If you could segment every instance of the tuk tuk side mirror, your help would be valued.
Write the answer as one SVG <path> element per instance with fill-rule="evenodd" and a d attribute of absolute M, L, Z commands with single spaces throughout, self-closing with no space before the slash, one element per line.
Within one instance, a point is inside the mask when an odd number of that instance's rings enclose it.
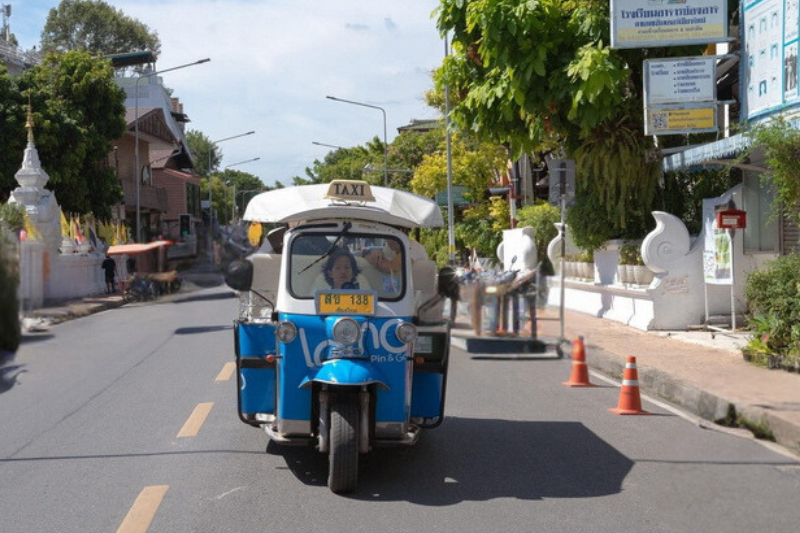
<path fill-rule="evenodd" d="M 460 285 L 458 276 L 454 268 L 450 267 L 444 267 L 439 271 L 438 278 L 438 293 L 442 296 L 450 299 L 458 302 L 460 294 Z"/>
<path fill-rule="evenodd" d="M 247 260 L 238 259 L 230 262 L 226 269 L 224 278 L 227 285 L 233 289 L 239 291 L 248 291 L 252 288 L 253 274 L 253 266 L 251 262 Z"/>

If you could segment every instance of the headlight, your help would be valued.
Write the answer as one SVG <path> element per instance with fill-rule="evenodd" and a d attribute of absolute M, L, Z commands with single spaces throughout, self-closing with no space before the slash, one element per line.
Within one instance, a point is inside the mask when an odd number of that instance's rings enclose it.
<path fill-rule="evenodd" d="M 416 326 L 409 322 L 405 322 L 399 325 L 398 325 L 395 332 L 398 339 L 402 342 L 406 344 L 412 343 L 416 340 L 417 336 L 417 330 Z"/>
<path fill-rule="evenodd" d="M 288 343 L 292 342 L 295 338 L 297 334 L 297 329 L 295 325 L 291 322 L 287 321 L 283 321 L 278 324 L 275 334 L 280 341 L 284 343 Z"/>
<path fill-rule="evenodd" d="M 351 318 L 340 318 L 335 323 L 333 327 L 333 337 L 335 341 L 341 344 L 355 344 L 360 340 L 361 330 L 357 322 Z"/>

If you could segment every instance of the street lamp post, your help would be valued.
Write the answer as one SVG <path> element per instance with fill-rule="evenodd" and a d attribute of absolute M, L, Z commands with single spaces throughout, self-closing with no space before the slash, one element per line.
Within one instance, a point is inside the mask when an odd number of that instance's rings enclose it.
<path fill-rule="evenodd" d="M 141 178 L 139 166 L 139 128 L 138 124 L 139 116 L 139 93 L 138 89 L 140 81 L 147 78 L 164 73 L 196 65 L 209 62 L 211 58 L 206 58 L 194 62 L 144 74 L 137 78 L 135 84 L 135 115 L 134 119 L 135 127 L 135 162 L 134 175 L 135 187 L 136 209 L 136 237 L 137 242 L 141 242 L 141 224 L 140 185 Z"/>
<path fill-rule="evenodd" d="M 312 144 L 320 146 L 338 149 L 345 149 L 345 148 L 341 146 L 322 143 L 316 141 L 312 141 Z"/>
<path fill-rule="evenodd" d="M 212 149 L 215 144 L 226 141 L 254 134 L 255 130 L 214 141 L 209 143 L 208 154 L 208 184 L 209 194 L 208 198 L 209 206 L 208 248 L 209 259 L 213 262 L 212 236 L 213 226 L 213 192 L 211 175 L 212 171 L 211 167 L 212 163 Z"/>
<path fill-rule="evenodd" d="M 231 183 L 233 187 L 232 204 L 232 213 L 231 220 L 234 224 L 236 220 L 236 186 L 235 182 L 228 181 L 227 184 L 231 185 Z M 256 161 L 260 160 L 260 157 L 258 157 L 242 161 L 225 166 L 225 169 L 235 166 Z"/>
<path fill-rule="evenodd" d="M 387 135 L 386 114 L 385 110 L 381 107 L 369 104 L 348 100 L 342 99 L 328 95 L 326 98 L 337 101 L 370 108 L 377 109 L 381 111 L 383 115 L 384 136 L 384 186 L 388 186 L 388 150 Z"/>

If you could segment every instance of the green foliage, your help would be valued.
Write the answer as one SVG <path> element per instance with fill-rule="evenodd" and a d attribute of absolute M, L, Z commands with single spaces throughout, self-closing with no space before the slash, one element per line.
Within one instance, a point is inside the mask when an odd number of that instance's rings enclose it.
<path fill-rule="evenodd" d="M 621 265 L 639 265 L 643 264 L 643 260 L 642 260 L 639 246 L 628 244 L 626 244 L 620 247 L 618 263 Z"/>
<path fill-rule="evenodd" d="M 0 152 L 0 202 L 7 200 L 9 194 L 17 185 L 14 175 L 19 168 L 22 160 L 22 156 L 26 141 L 25 124 L 25 107 L 26 101 L 18 89 L 16 80 L 10 76 L 4 64 L 0 63 L 0 143 L 3 148 Z"/>
<path fill-rule="evenodd" d="M 135 51 L 150 50 L 157 55 L 160 50 L 160 43 L 157 33 L 141 22 L 127 16 L 121 11 L 101 0 L 62 0 L 57 7 L 50 9 L 41 37 L 42 50 L 63 52 L 73 50 L 84 50 L 96 56 Z"/>
<path fill-rule="evenodd" d="M 200 131 L 190 129 L 186 133 L 186 139 L 189 149 L 193 156 L 194 165 L 194 171 L 199 175 L 207 178 L 209 174 L 217 169 L 222 159 L 222 154 L 217 145 L 214 143 Z"/>
<path fill-rule="evenodd" d="M 660 165 L 654 153 L 652 140 L 643 136 L 642 117 L 642 63 L 645 58 L 695 55 L 701 47 L 673 47 L 662 49 L 611 50 L 609 46 L 609 13 L 607 0 L 442 0 L 436 14 L 440 33 L 453 32 L 452 53 L 435 73 L 437 93 L 428 96 L 428 101 L 438 105 L 445 84 L 450 88 L 453 121 L 462 129 L 497 143 L 508 143 L 513 159 L 520 154 L 561 149 L 577 161 L 578 198 L 593 210 L 583 214 L 597 216 L 601 222 L 586 221 L 575 235 L 593 249 L 604 240 L 638 234 L 648 226 L 660 176 Z"/>
<path fill-rule="evenodd" d="M 522 207 L 517 212 L 518 227 L 532 227 L 534 231 L 534 239 L 537 249 L 537 255 L 540 261 L 544 260 L 547 256 L 547 246 L 558 234 L 555 224 L 560 222 L 560 209 L 545 202 L 540 201 L 539 203 Z"/>
<path fill-rule="evenodd" d="M 476 142 L 461 134 L 454 134 L 451 140 L 451 159 L 453 184 L 466 187 L 465 196 L 475 201 L 482 201 L 486 191 L 498 173 L 504 171 L 506 167 L 507 156 L 503 147 L 494 143 Z M 417 166 L 410 184 L 412 192 L 431 198 L 447 188 L 447 159 L 445 149 L 442 145 L 436 153 L 423 155 L 421 163 Z"/>
<path fill-rule="evenodd" d="M 405 131 L 398 135 L 389 145 L 389 169 L 406 170 L 410 172 L 396 172 L 390 174 L 390 187 L 406 190 L 411 190 L 410 182 L 414 174 L 413 170 L 421 164 L 425 156 L 445 150 L 445 133 L 443 125 L 427 132 Z"/>
<path fill-rule="evenodd" d="M 24 228 L 25 220 L 25 212 L 24 207 L 18 204 L 0 203 L 0 222 L 9 230 L 15 233 Z"/>
<path fill-rule="evenodd" d="M 772 172 L 763 174 L 763 180 L 771 184 L 775 192 L 776 202 L 773 203 L 773 219 L 783 211 L 793 218 L 796 224 L 800 222 L 800 165 L 796 164 L 800 156 L 800 131 L 783 118 L 779 118 L 768 123 L 757 125 L 748 134 L 753 140 L 751 150 L 760 150 L 764 152 L 766 164 Z"/>
<path fill-rule="evenodd" d="M 19 317 L 19 305 L 17 294 L 19 283 L 19 277 L 15 250 L 14 237 L 9 230 L 4 230 L 4 224 L 0 220 L 0 351 L 6 351 L 15 352 L 19 345 L 21 337 Z M 8 215 L 8 211 L 3 209 L 2 216 Z M 1 203 L 0 207 L 4 207 Z"/>
<path fill-rule="evenodd" d="M 437 263 L 440 268 L 448 265 L 449 261 L 448 231 L 443 228 L 421 228 L 420 233 L 420 242 L 424 247 L 429 258 Z"/>
<path fill-rule="evenodd" d="M 750 323 L 753 329 L 753 338 L 747 348 L 751 355 L 760 353 L 779 357 L 794 365 L 800 363 L 800 254 L 783 256 L 769 262 L 765 268 L 753 272 L 748 276 L 745 289 L 745 295 L 751 315 Z"/>
<path fill-rule="evenodd" d="M 86 52 L 70 52 L 62 55 L 50 54 L 38 65 L 26 71 L 19 77 L 10 79 L 0 72 L 0 90 L 8 99 L 0 108 L 0 139 L 9 141 L 0 155 L 0 168 L 5 172 L 0 178 L 0 198 L 5 198 L 16 185 L 13 175 L 19 167 L 26 137 L 25 126 L 28 94 L 32 103 L 35 140 L 42 164 L 50 176 L 48 187 L 54 191 L 63 210 L 81 214 L 92 213 L 101 218 L 110 218 L 110 206 L 122 201 L 122 189 L 115 169 L 109 165 L 108 156 L 112 149 L 111 142 L 121 137 L 125 130 L 124 92 L 114 83 L 113 72 L 108 61 L 93 58 Z"/>
<path fill-rule="evenodd" d="M 328 152 L 323 160 L 315 160 L 311 168 L 306 168 L 306 178 L 298 177 L 293 178 L 293 185 L 302 185 L 318 183 L 328 183 L 334 180 L 363 180 L 375 185 L 383 183 L 384 176 L 382 172 L 365 172 L 365 166 L 370 165 L 376 169 L 384 169 L 384 151 L 382 142 L 376 137 L 364 146 L 357 146 L 349 148 L 339 148 Z"/>
<path fill-rule="evenodd" d="M 702 199 L 718 197 L 742 181 L 741 171 L 724 167 L 716 168 L 704 167 L 701 171 L 696 170 L 677 172 L 671 172 L 664 174 L 664 189 L 657 192 L 654 206 L 663 211 L 673 214 L 684 222 L 690 234 L 697 235 L 702 231 Z"/>
<path fill-rule="evenodd" d="M 609 223 L 611 232 L 620 234 L 625 231 L 631 219 L 638 218 L 643 221 L 649 218 L 658 182 L 661 175 L 660 163 L 658 159 L 649 160 L 647 153 L 652 147 L 652 141 L 643 137 L 641 123 L 625 115 L 598 128 L 590 138 L 586 138 L 581 146 L 575 150 L 577 181 L 577 196 L 589 195 L 596 199 L 595 206 L 605 212 L 601 215 Z"/>

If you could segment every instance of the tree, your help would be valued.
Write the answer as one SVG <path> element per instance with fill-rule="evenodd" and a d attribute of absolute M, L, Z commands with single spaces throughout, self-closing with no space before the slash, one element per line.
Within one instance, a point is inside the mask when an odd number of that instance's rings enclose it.
<path fill-rule="evenodd" d="M 254 196 L 260 192 L 266 191 L 272 188 L 267 186 L 256 176 L 249 173 L 232 169 L 225 169 L 220 175 L 220 181 L 232 189 L 230 193 L 226 192 L 225 198 L 229 202 L 226 211 L 228 213 L 236 212 L 237 217 L 241 217 L 249 200 Z M 231 209 L 231 204 L 234 200 L 232 195 L 234 191 L 236 194 L 235 203 L 236 201 L 235 209 Z M 220 219 L 224 220 L 228 219 L 228 216 L 220 216 Z"/>
<path fill-rule="evenodd" d="M 121 137 L 125 130 L 124 92 L 115 84 L 111 64 L 106 60 L 94 58 L 85 52 L 69 52 L 65 54 L 48 54 L 40 64 L 9 81 L 0 74 L 0 93 L 6 92 L 8 105 L 0 113 L 0 138 L 9 140 L 8 149 L 0 152 L 0 166 L 4 171 L 13 170 L 0 176 L 0 197 L 5 198 L 16 185 L 13 175 L 20 165 L 25 138 L 25 116 L 29 97 L 33 112 L 35 140 L 43 167 L 51 177 L 47 187 L 54 191 L 63 210 L 82 214 L 91 213 L 100 218 L 110 217 L 110 207 L 122 201 L 122 191 L 115 167 L 108 161 L 108 154 L 112 152 L 111 142 Z"/>
<path fill-rule="evenodd" d="M 459 127 L 495 142 L 509 144 L 513 158 L 525 153 L 561 148 L 577 161 L 578 195 L 594 197 L 588 200 L 601 214 L 611 235 L 624 233 L 634 214 L 638 221 L 649 216 L 660 174 L 657 158 L 653 157 L 653 142 L 643 135 L 642 100 L 642 63 L 645 58 L 697 54 L 698 47 L 640 50 L 612 50 L 610 46 L 608 0 L 482 0 L 441 0 L 437 23 L 441 32 L 452 32 L 452 51 L 435 74 L 439 92 L 447 83 L 452 97 L 452 117 Z"/>
<path fill-rule="evenodd" d="M 20 166 L 26 141 L 25 122 L 25 100 L 18 90 L 15 79 L 10 76 L 5 65 L 0 64 L 0 115 L 0 145 L 4 146 L 0 154 L 0 203 L 7 201 L 10 193 L 17 185 L 14 175 Z"/>
<path fill-rule="evenodd" d="M 369 164 L 373 164 L 379 154 L 380 158 L 380 168 L 383 167 L 383 143 L 376 137 L 365 146 L 357 146 L 349 148 L 339 148 L 328 152 L 322 161 L 315 160 L 312 167 L 306 169 L 306 178 L 297 176 L 292 179 L 294 185 L 303 185 L 319 183 L 328 183 L 336 179 L 359 180 L 365 180 L 378 185 L 378 177 L 374 174 L 365 172 L 364 168 Z M 379 179 L 382 184 L 382 172 Z"/>
<path fill-rule="evenodd" d="M 410 183 L 413 176 L 414 169 L 421 164 L 424 156 L 432 154 L 445 149 L 445 133 L 443 125 L 427 132 L 403 131 L 390 143 L 388 152 L 389 158 L 389 168 L 397 171 L 389 174 L 390 183 L 392 187 L 411 191 Z M 380 168 L 384 165 L 381 161 Z"/>
<path fill-rule="evenodd" d="M 56 51 L 83 50 L 95 55 L 105 55 L 123 52 L 149 50 L 158 55 L 161 44 L 156 31 L 151 30 L 143 23 L 127 16 L 121 11 L 101 0 L 62 0 L 57 7 L 50 9 L 41 37 L 41 44 L 44 51 Z"/>
<path fill-rule="evenodd" d="M 200 176 L 207 177 L 218 167 L 222 159 L 222 154 L 217 145 L 211 142 L 202 132 L 195 130 L 188 130 L 186 133 L 186 141 L 193 158 L 195 172 Z"/>

